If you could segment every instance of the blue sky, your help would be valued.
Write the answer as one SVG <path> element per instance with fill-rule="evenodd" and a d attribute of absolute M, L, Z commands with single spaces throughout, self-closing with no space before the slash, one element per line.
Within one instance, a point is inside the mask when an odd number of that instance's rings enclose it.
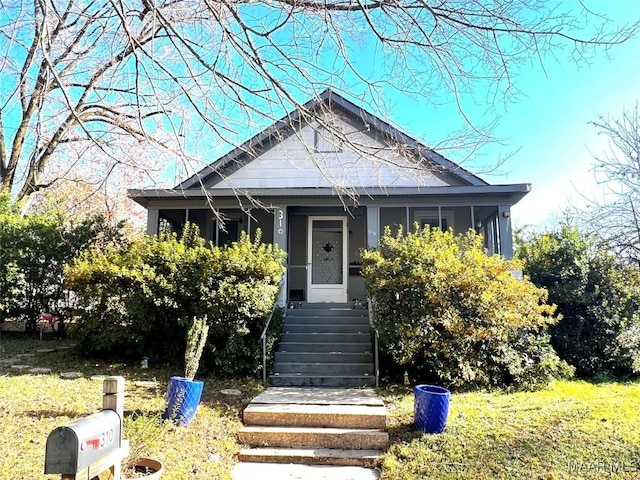
<path fill-rule="evenodd" d="M 477 122 L 497 120 L 494 135 L 502 142 L 485 146 L 465 166 L 492 183 L 532 183 L 533 191 L 512 210 L 515 226 L 548 224 L 569 203 L 581 204 L 580 192 L 590 197 L 597 193 L 590 170 L 594 156 L 606 151 L 606 140 L 589 122 L 598 120 L 601 116 L 615 118 L 634 106 L 640 97 L 640 37 L 608 51 L 600 49 L 596 55 L 578 64 L 567 59 L 572 55 L 570 45 L 563 51 L 555 51 L 555 57 L 543 58 L 544 69 L 534 54 L 528 64 L 524 57 L 513 83 L 519 94 L 505 102 L 500 96 L 493 98 L 485 81 L 472 84 L 473 93 L 462 98 L 466 112 Z M 329 41 L 316 48 L 314 43 L 316 30 L 303 31 L 301 40 L 295 34 L 307 23 L 301 22 L 283 32 L 280 40 L 302 59 L 319 92 L 329 85 L 351 94 L 348 98 L 385 118 L 411 135 L 436 148 L 454 131 L 465 125 L 453 102 L 446 103 L 446 89 L 438 86 L 438 76 L 429 62 L 412 64 L 411 60 L 420 57 L 405 53 L 395 60 L 376 45 L 372 34 L 366 35 L 366 28 L 356 22 L 339 31 L 353 67 L 373 82 L 384 85 L 374 94 L 383 94 L 382 112 L 371 108 L 372 99 L 363 81 L 349 72 L 340 58 L 341 50 Z M 640 20 L 640 0 L 583 0 L 589 8 L 607 15 L 613 20 L 609 27 Z M 191 129 L 194 144 L 184 147 L 190 152 L 200 152 L 202 163 L 233 147 L 226 139 L 212 139 L 212 135 L 203 135 L 196 118 L 187 128 Z M 246 140 L 266 125 L 247 121 L 246 116 L 238 115 L 237 105 L 231 104 L 229 115 L 217 120 L 238 130 L 238 141 Z M 311 93 L 299 91 L 303 84 L 296 68 L 287 67 L 284 61 L 283 73 L 286 85 L 305 102 Z M 262 22 L 265 8 L 248 5 L 243 11 L 256 22 Z M 562 9 L 580 9 L 581 0 L 559 0 Z M 459 162 L 465 154 L 455 150 L 443 150 L 443 155 Z M 483 173 L 482 165 L 493 165 L 506 158 L 504 164 L 490 174 Z M 400 92 L 403 85 L 421 94 L 411 97 Z M 225 106 L 206 96 L 216 107 L 212 112 L 227 111 Z M 482 65 L 482 60 L 472 58 L 461 62 Z M 281 116 L 284 112 L 272 112 L 268 120 Z M 239 69 L 239 75 L 248 75 L 249 67 Z M 5 123 L 11 119 L 11 110 L 3 115 Z M 177 176 L 173 170 L 167 176 L 171 181 Z M 322 19 L 315 19 L 316 27 L 324 25 Z M 557 0 L 548 0 L 548 5 L 554 5 Z M 592 18 L 586 29 L 598 18 Z M 179 167 L 180 176 L 186 172 Z M 314 65 L 319 58 L 321 65 Z"/>
<path fill-rule="evenodd" d="M 625 110 L 632 109 L 640 98 L 640 39 L 634 40 L 609 52 L 610 58 L 603 54 L 592 60 L 591 64 L 578 67 L 572 64 L 549 63 L 546 74 L 540 71 L 529 71 L 520 78 L 519 86 L 526 97 L 509 107 L 507 112 L 501 119 L 497 134 L 509 143 L 504 147 L 491 147 L 489 151 L 501 153 L 519 149 L 498 171 L 505 176 L 490 176 L 486 179 L 493 182 L 531 182 L 534 190 L 514 208 L 514 220 L 518 225 L 552 223 L 558 212 L 568 204 L 582 205 L 586 202 L 580 195 L 601 197 L 601 187 L 597 187 L 591 170 L 595 156 L 605 155 L 609 152 L 608 138 L 589 122 L 598 121 L 601 116 L 607 119 L 619 118 Z M 640 2 L 633 2 L 640 15 Z"/>
<path fill-rule="evenodd" d="M 448 140 L 452 133 L 466 126 L 458 108 L 434 75 L 432 63 L 411 64 L 411 54 L 404 53 L 397 62 L 375 42 L 372 35 L 361 34 L 354 26 L 354 32 L 346 33 L 343 40 L 349 47 L 349 63 L 345 75 L 331 74 L 325 83 L 347 93 L 347 98 L 388 120 L 412 136 L 439 150 L 447 157 L 457 162 L 494 184 L 515 183 L 532 183 L 533 191 L 511 210 L 515 227 L 527 225 L 551 226 L 566 206 L 585 204 L 581 194 L 591 198 L 599 192 L 590 171 L 595 156 L 607 151 L 607 139 L 590 123 L 603 117 L 614 119 L 633 108 L 640 97 L 640 37 L 616 47 L 595 49 L 591 55 L 577 63 L 571 59 L 575 52 L 569 42 L 541 60 L 532 51 L 531 58 L 521 57 L 522 63 L 514 67 L 513 89 L 518 92 L 505 100 L 501 95 L 494 96 L 488 81 L 478 80 L 469 85 L 470 91 L 459 97 L 465 112 L 475 124 L 496 121 L 493 135 L 501 141 L 484 146 L 469 159 L 466 151 L 452 149 L 440 150 L 437 145 Z M 578 28 L 565 30 L 582 38 L 589 38 L 601 19 L 596 15 L 584 17 L 583 4 L 592 12 L 606 15 L 611 21 L 604 27 L 609 31 L 640 20 L 640 0 L 549 0 L 545 6 L 559 5 L 557 12 L 571 10 L 581 23 Z M 320 66 L 334 72 L 343 70 L 344 63 L 329 44 L 320 55 Z M 385 98 L 376 102 L 366 85 L 348 69 L 355 67 L 362 76 L 381 86 L 376 92 Z M 503 164 L 487 175 L 485 167 L 497 165 L 503 159 Z M 403 91 L 403 86 L 421 94 L 410 96 Z M 481 65 L 475 56 L 465 62 Z M 301 93 L 300 102 L 310 98 Z M 312 74 L 321 76 L 322 68 Z"/>
<path fill-rule="evenodd" d="M 588 122 L 598 121 L 600 117 L 614 119 L 620 117 L 624 110 L 631 110 L 640 98 L 640 37 L 607 51 L 601 50 L 585 63 L 577 64 L 564 59 L 563 53 L 557 58 L 544 58 L 544 70 L 536 59 L 521 69 L 514 82 L 521 94 L 511 101 L 495 106 L 500 112 L 495 134 L 502 142 L 488 145 L 479 150 L 480 163 L 493 164 L 499 159 L 507 159 L 495 172 L 480 175 L 491 183 L 531 183 L 534 190 L 513 208 L 512 215 L 515 226 L 533 225 L 550 228 L 567 205 L 584 205 L 583 194 L 590 198 L 601 196 L 602 188 L 597 186 L 590 171 L 594 156 L 608 152 L 607 136 L 597 134 L 599 130 Z M 400 102 L 392 115 L 396 124 L 420 138 L 432 140 L 433 135 L 424 119 L 426 115 L 437 119 L 437 123 L 453 129 L 461 122 L 452 107 L 423 107 L 416 109 L 413 103 Z M 629 22 L 640 18 L 640 0 L 599 0 L 588 4 L 596 7 L 617 22 Z M 484 113 L 483 106 L 479 105 L 466 111 L 480 119 Z M 451 159 L 457 160 L 455 152 L 445 152 Z"/>

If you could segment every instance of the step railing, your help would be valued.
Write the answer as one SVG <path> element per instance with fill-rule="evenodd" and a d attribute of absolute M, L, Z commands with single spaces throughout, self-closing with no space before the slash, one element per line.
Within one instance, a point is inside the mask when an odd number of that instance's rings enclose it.
<path fill-rule="evenodd" d="M 267 334 L 274 314 L 278 306 L 277 300 L 280 296 L 284 283 L 284 276 L 282 280 L 281 280 L 277 296 L 270 314 L 266 321 L 265 326 L 260 337 L 262 344 L 262 372 L 263 382 L 266 386 L 267 382 Z M 284 314 L 286 317 L 286 308 Z"/>
<path fill-rule="evenodd" d="M 367 305 L 369 317 L 370 330 L 371 332 L 373 349 L 374 363 L 375 387 L 378 388 L 379 386 L 379 333 L 375 326 L 374 316 L 375 316 L 374 302 L 374 298 L 367 298 Z"/>

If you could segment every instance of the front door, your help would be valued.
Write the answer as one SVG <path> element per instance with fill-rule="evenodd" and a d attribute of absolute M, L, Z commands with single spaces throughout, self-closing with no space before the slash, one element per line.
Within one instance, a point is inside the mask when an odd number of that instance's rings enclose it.
<path fill-rule="evenodd" d="M 310 303 L 330 302 L 347 303 L 347 276 L 348 272 L 347 265 L 347 217 L 308 217 L 308 264 L 307 275 L 308 293 L 307 298 Z"/>

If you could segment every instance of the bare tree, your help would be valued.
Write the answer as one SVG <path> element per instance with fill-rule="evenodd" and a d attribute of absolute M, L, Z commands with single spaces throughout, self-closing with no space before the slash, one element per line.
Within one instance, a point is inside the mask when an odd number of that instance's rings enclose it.
<path fill-rule="evenodd" d="M 634 109 L 624 112 L 620 118 L 612 120 L 604 119 L 593 123 L 601 135 L 606 135 L 609 140 L 609 150 L 601 156 L 594 157 L 593 171 L 597 184 L 603 186 L 603 193 L 597 197 L 582 196 L 587 202 L 586 207 L 578 209 L 575 213 L 582 225 L 599 239 L 604 246 L 619 254 L 621 258 L 640 265 L 640 115 L 637 103 Z"/>
<path fill-rule="evenodd" d="M 322 112 L 304 110 L 304 102 L 328 85 L 345 97 L 355 84 L 363 103 L 374 111 L 386 111 L 381 95 L 385 87 L 436 101 L 452 94 L 464 114 L 463 99 L 480 85 L 488 97 L 477 100 L 489 105 L 501 101 L 515 88 L 514 77 L 521 62 L 540 61 L 550 52 L 581 62 L 597 49 L 619 44 L 637 32 L 638 22 L 609 29 L 606 18 L 591 12 L 580 2 L 580 12 L 563 12 L 542 0 L 253 0 L 3 0 L 0 4 L 0 80 L 0 189 L 24 198 L 55 183 L 61 177 L 77 178 L 78 172 L 101 170 L 103 179 L 114 169 L 133 169 L 157 177 L 152 168 L 162 171 L 169 162 L 179 162 L 187 173 L 197 170 L 217 153 L 246 139 L 250 130 L 269 125 L 297 107 L 304 117 L 332 130 L 332 124 Z M 378 155 L 335 130 L 340 140 L 376 159 Z M 375 72 L 359 58 L 366 52 L 374 52 Z M 486 140 L 486 133 L 468 120 L 480 141 Z"/>

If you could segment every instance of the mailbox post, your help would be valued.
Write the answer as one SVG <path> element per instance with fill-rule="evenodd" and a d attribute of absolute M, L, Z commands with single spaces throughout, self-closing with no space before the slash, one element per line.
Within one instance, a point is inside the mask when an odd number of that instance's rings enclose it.
<path fill-rule="evenodd" d="M 115 480 L 120 480 L 122 460 L 130 453 L 128 441 L 122 439 L 122 423 L 124 392 L 124 377 L 109 377 L 104 380 L 103 391 L 103 410 L 95 414 L 57 428 L 51 432 L 46 442 L 45 465 L 44 474 L 62 474 L 62 480 L 90 480 L 97 476 Z"/>

